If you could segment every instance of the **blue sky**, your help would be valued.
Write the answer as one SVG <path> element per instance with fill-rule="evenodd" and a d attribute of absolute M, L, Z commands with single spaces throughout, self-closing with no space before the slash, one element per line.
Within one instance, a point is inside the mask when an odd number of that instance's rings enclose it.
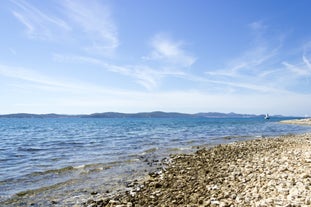
<path fill-rule="evenodd" d="M 31 113 L 53 113 L 80 114 L 111 111 L 128 112 L 151 111 L 159 110 L 191 113 L 212 111 L 262 114 L 263 113 L 290 115 L 311 115 L 311 37 L 310 14 L 311 2 L 307 0 L 293 1 L 273 0 L 232 1 L 226 0 L 168 0 L 130 0 L 84 1 L 54 0 L 50 1 L 32 0 L 13 0 L 2 2 L 0 8 L 0 23 L 2 28 L 0 42 L 0 114 L 24 112 Z"/>

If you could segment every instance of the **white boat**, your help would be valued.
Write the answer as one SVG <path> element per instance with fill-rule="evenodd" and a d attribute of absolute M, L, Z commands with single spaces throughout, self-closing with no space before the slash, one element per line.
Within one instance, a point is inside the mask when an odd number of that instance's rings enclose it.
<path fill-rule="evenodd" d="M 270 119 L 270 118 L 269 114 L 266 114 L 264 118 L 266 119 Z"/>

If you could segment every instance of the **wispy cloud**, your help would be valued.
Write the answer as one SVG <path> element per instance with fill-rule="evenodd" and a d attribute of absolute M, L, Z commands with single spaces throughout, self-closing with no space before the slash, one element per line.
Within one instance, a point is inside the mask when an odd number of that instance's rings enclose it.
<path fill-rule="evenodd" d="M 47 113 L 47 107 L 49 112 L 60 113 L 90 113 L 106 111 L 112 111 L 131 112 L 160 110 L 169 111 L 180 111 L 193 113 L 207 110 L 212 111 L 234 112 L 248 113 L 252 110 L 252 113 L 262 113 L 262 111 L 274 111 L 275 113 L 290 114 L 288 115 L 297 114 L 297 100 L 299 99 L 299 106 L 306 108 L 311 102 L 310 95 L 305 95 L 290 93 L 279 93 L 279 91 L 274 91 L 268 93 L 270 87 L 257 86 L 254 84 L 250 86 L 245 86 L 245 82 L 236 87 L 247 87 L 267 92 L 250 96 L 247 94 L 212 94 L 193 89 L 172 91 L 160 91 L 151 93 L 144 91 L 139 92 L 131 90 L 112 88 L 108 88 L 72 80 L 63 80 L 30 70 L 32 69 L 0 65 L 0 76 L 5 76 L 19 81 L 13 81 L 10 87 L 17 88 L 14 100 L 7 103 L 1 101 L 0 106 L 6 108 L 6 113 L 21 112 Z M 45 94 L 48 92 L 49 96 L 42 99 L 38 94 Z M 24 99 L 25 91 L 29 98 Z M 293 106 L 293 111 L 289 110 L 289 106 Z M 193 103 L 196 103 L 196 108 L 193 107 Z M 266 103 L 269 99 L 269 104 Z M 34 96 L 30 95 L 37 94 Z"/>
<path fill-rule="evenodd" d="M 61 2 L 64 9 L 63 13 L 67 16 L 71 22 L 75 23 L 76 27 L 82 31 L 85 34 L 89 44 L 85 46 L 85 49 L 90 52 L 107 55 L 111 54 L 119 45 L 118 33 L 117 28 L 112 18 L 110 9 L 96 1 L 73 1 L 65 0 Z"/>
<path fill-rule="evenodd" d="M 311 73 L 311 64 L 308 58 L 304 55 L 303 56 L 303 61 L 309 69 Z"/>
<path fill-rule="evenodd" d="M 81 93 L 86 94 L 90 92 L 101 94 L 101 93 L 108 94 L 113 94 L 122 95 L 127 94 L 127 90 L 119 89 L 104 88 L 99 86 L 87 83 L 80 80 L 75 80 L 57 77 L 52 77 L 48 75 L 38 72 L 32 69 L 21 67 L 17 67 L 6 65 L 0 65 L 0 77 L 2 76 L 16 80 L 18 80 L 18 84 L 21 85 L 24 90 L 26 86 L 42 90 L 52 91 L 76 93 L 77 94 Z"/>
<path fill-rule="evenodd" d="M 235 64 L 233 64 L 229 67 L 225 69 L 205 72 L 209 81 L 219 85 L 228 86 L 229 90 L 233 91 L 236 89 L 241 92 L 239 89 L 244 89 L 261 93 L 278 94 L 285 94 L 298 93 L 303 92 L 301 94 L 310 93 L 309 87 L 301 87 L 302 85 L 309 86 L 311 82 L 311 64 L 306 55 L 302 55 L 299 61 L 279 61 L 279 48 L 258 50 L 258 52 L 252 52 L 245 56 L 243 55 L 235 60 Z M 225 91 L 228 88 L 222 87 Z M 300 89 L 298 90 L 298 85 Z"/>
<path fill-rule="evenodd" d="M 290 71 L 292 76 L 297 76 L 295 77 L 304 76 L 302 77 L 310 76 L 311 74 L 311 70 L 307 67 L 305 65 L 301 67 L 302 66 L 294 65 L 284 61 L 282 64 L 284 65 L 286 69 Z"/>
<path fill-rule="evenodd" d="M 258 21 L 251 22 L 248 26 L 249 26 L 250 30 L 255 38 L 254 40 L 258 42 L 259 41 L 264 41 L 263 36 L 266 31 L 267 31 L 268 27 L 262 20 L 258 20 Z"/>
<path fill-rule="evenodd" d="M 135 82 L 141 85 L 146 89 L 151 90 L 157 88 L 162 79 L 169 76 L 178 77 L 186 76 L 184 75 L 186 74 L 181 71 L 170 69 L 156 69 L 151 67 L 147 65 L 140 64 L 134 65 L 119 65 L 108 63 L 96 58 L 83 56 L 68 55 L 54 54 L 52 58 L 56 61 L 64 62 L 87 63 L 100 66 L 104 70 L 122 75 L 128 77 L 133 78 Z"/>
<path fill-rule="evenodd" d="M 11 78 L 25 81 L 36 84 L 57 88 L 69 88 L 72 87 L 64 82 L 62 82 L 55 80 L 54 80 L 33 70 L 22 68 L 24 67 L 15 67 L 4 65 L 0 65 L 0 76 L 3 76 Z"/>
<path fill-rule="evenodd" d="M 229 62 L 225 69 L 216 70 L 210 71 L 205 72 L 207 79 L 213 80 L 215 84 L 222 85 L 230 88 L 224 88 L 224 90 L 235 91 L 241 91 L 241 89 L 249 91 L 253 91 L 263 93 L 269 92 L 272 93 L 274 92 L 283 93 L 287 92 L 274 82 L 272 82 L 268 79 L 275 76 L 275 73 L 279 73 L 279 70 L 277 70 L 268 63 L 276 56 L 278 52 L 278 48 L 270 49 L 263 47 L 257 47 L 248 51 L 239 57 Z"/>
<path fill-rule="evenodd" d="M 195 57 L 189 54 L 183 49 L 184 43 L 181 41 L 172 40 L 168 35 L 162 34 L 156 34 L 152 39 L 150 43 L 152 50 L 149 56 L 144 57 L 144 59 L 151 60 L 157 60 L 183 67 L 188 67 L 195 63 L 196 59 Z"/>
<path fill-rule="evenodd" d="M 205 72 L 206 76 L 210 79 L 214 80 L 216 84 L 220 84 L 224 86 L 228 86 L 230 91 L 242 91 L 239 89 L 245 89 L 251 92 L 252 91 L 263 93 L 269 92 L 270 93 L 285 93 L 289 92 L 284 84 L 282 84 L 280 77 L 284 77 L 284 70 L 280 67 L 281 63 L 279 60 L 280 51 L 282 47 L 282 38 L 266 37 L 265 33 L 268 28 L 262 21 L 256 21 L 249 24 L 250 30 L 254 36 L 252 44 L 253 46 L 238 56 L 225 63 L 222 69 L 209 70 Z M 278 39 L 278 44 L 271 40 Z"/>
<path fill-rule="evenodd" d="M 226 76 L 230 78 L 235 78 L 249 75 L 253 75 L 256 74 L 256 76 L 261 75 L 259 74 L 263 73 L 267 74 L 266 68 L 264 71 L 260 69 L 262 69 L 262 65 L 265 64 L 274 57 L 278 55 L 279 47 L 275 48 L 269 48 L 265 46 L 259 45 L 255 47 L 250 49 L 245 52 L 240 56 L 235 58 L 228 62 L 226 66 L 224 66 L 224 69 L 218 69 L 210 71 L 206 71 L 207 76 L 208 75 L 217 76 Z"/>
<path fill-rule="evenodd" d="M 254 76 L 252 75 L 260 76 L 264 76 L 261 74 L 267 74 L 271 73 L 270 69 L 264 67 L 275 63 L 274 60 L 279 54 L 280 50 L 282 47 L 282 35 L 277 34 L 278 37 L 268 37 L 265 35 L 267 31 L 268 27 L 262 20 L 258 20 L 260 21 L 255 21 L 249 24 L 250 31 L 253 36 L 251 43 L 252 47 L 251 47 L 238 56 L 233 58 L 225 64 L 224 69 L 218 70 L 213 71 L 215 76 L 219 72 L 220 75 L 226 75 L 230 77 L 249 76 Z M 274 39 L 277 39 L 278 44 L 275 44 Z M 209 71 L 206 72 L 209 74 Z"/>
<path fill-rule="evenodd" d="M 86 62 L 91 64 L 100 66 L 107 71 L 119 74 L 130 78 L 147 89 L 150 90 L 157 88 L 165 77 L 184 77 L 185 73 L 182 70 L 194 64 L 196 60 L 194 56 L 189 54 L 184 48 L 186 44 L 180 40 L 175 40 L 164 34 L 158 34 L 154 35 L 150 42 L 151 50 L 144 59 L 137 63 L 133 64 L 127 64 L 109 63 L 98 58 L 98 54 L 107 57 L 112 56 L 120 44 L 117 27 L 112 18 L 111 9 L 99 1 L 72 1 L 66 0 L 62 1 L 53 9 L 57 9 L 57 17 L 48 14 L 41 9 L 32 5 L 24 0 L 11 0 L 17 8 L 13 11 L 13 15 L 26 27 L 28 36 L 32 38 L 37 38 L 47 40 L 57 39 L 59 34 L 63 32 L 67 38 L 77 42 L 78 53 L 84 55 L 53 55 L 53 59 L 57 61 Z M 81 52 L 81 49 L 86 52 Z"/>
<path fill-rule="evenodd" d="M 59 40 L 61 37 L 64 42 L 68 37 L 80 43 L 76 46 L 89 53 L 98 54 L 106 56 L 111 56 L 119 45 L 118 33 L 117 28 L 112 18 L 110 9 L 100 2 L 94 1 L 70 1 L 68 0 L 60 1 L 60 5 L 55 4 L 53 9 L 57 9 L 55 13 L 59 14 L 57 17 L 49 14 L 41 9 L 30 4 L 30 3 L 23 0 L 11 0 L 16 7 L 13 9 L 12 13 L 26 28 L 26 33 L 29 38 L 45 40 Z"/>
<path fill-rule="evenodd" d="M 60 35 L 58 34 L 64 30 L 67 31 L 71 30 L 71 28 L 66 22 L 59 18 L 44 13 L 37 8 L 33 6 L 25 1 L 21 0 L 10 0 L 16 5 L 16 9 L 13 9 L 12 14 L 26 27 L 26 31 L 27 35 L 31 38 L 37 38 L 46 40 L 50 40 L 55 39 L 55 36 Z"/>
<path fill-rule="evenodd" d="M 211 79 L 201 76 L 191 74 L 178 70 L 173 70 L 167 69 L 157 70 L 150 67 L 146 65 L 134 65 L 122 66 L 110 64 L 104 62 L 98 59 L 88 57 L 78 56 L 69 56 L 55 55 L 55 59 L 59 61 L 84 62 L 99 65 L 104 69 L 108 71 L 116 73 L 129 77 L 134 78 L 135 81 L 147 89 L 150 90 L 157 88 L 162 79 L 168 77 L 174 77 L 191 81 L 212 84 L 222 85 L 226 85 L 231 87 L 250 90 L 259 92 L 286 93 L 287 91 L 273 87 L 268 84 L 262 85 L 255 83 L 247 82 L 243 81 L 239 82 L 231 81 L 224 81 L 215 79 Z"/>
<path fill-rule="evenodd" d="M 254 31 L 259 32 L 260 30 L 260 32 L 266 29 L 267 27 L 263 22 L 262 20 L 258 20 L 258 21 L 251 22 L 249 25 L 250 28 Z"/>

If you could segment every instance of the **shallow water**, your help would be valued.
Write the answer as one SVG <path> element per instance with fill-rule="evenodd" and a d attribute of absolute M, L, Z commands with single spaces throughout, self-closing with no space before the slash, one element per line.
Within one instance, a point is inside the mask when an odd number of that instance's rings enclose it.
<path fill-rule="evenodd" d="M 136 119 L 132 118 L 124 119 L 88 119 L 84 118 L 48 119 L 12 119 L 0 119 L 0 204 L 12 206 L 35 205 L 53 206 L 72 205 L 86 200 L 93 191 L 99 193 L 121 189 L 129 180 L 146 175 L 147 171 L 151 170 L 150 165 L 172 153 L 187 152 L 193 151 L 196 146 L 217 144 L 250 139 L 258 137 L 311 131 L 311 127 L 279 124 L 280 118 L 273 118 L 268 121 L 261 118 L 225 119 L 212 119 L 208 118 L 184 119 L 180 118 L 172 119 Z"/>

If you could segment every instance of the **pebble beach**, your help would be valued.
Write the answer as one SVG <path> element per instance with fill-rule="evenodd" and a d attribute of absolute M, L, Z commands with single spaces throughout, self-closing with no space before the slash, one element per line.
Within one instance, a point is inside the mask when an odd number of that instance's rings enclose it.
<path fill-rule="evenodd" d="M 82 206 L 94 207 L 97 206 L 116 206 L 120 207 L 141 206 L 220 206 L 311 206 L 311 133 L 296 135 L 290 135 L 266 138 L 262 138 L 253 140 L 220 145 L 210 148 L 203 148 L 191 154 L 183 154 L 173 155 L 168 159 L 164 160 L 161 169 L 152 173 L 144 180 L 136 180 L 129 184 L 127 190 L 123 193 L 112 195 L 95 195 L 91 198 L 83 203 Z"/>

